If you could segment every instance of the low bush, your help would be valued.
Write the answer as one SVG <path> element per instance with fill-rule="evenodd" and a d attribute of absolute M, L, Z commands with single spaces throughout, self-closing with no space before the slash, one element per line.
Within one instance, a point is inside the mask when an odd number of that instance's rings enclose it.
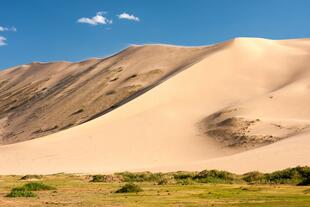
<path fill-rule="evenodd" d="M 161 173 L 142 172 L 137 173 L 125 172 L 123 172 L 115 174 L 121 176 L 123 181 L 126 182 L 158 182 L 163 178 L 163 174 Z"/>
<path fill-rule="evenodd" d="M 195 182 L 208 183 L 229 183 L 233 182 L 236 178 L 237 177 L 233 174 L 229 172 L 216 170 L 203 170 L 193 177 L 193 180 L 197 181 Z"/>
<path fill-rule="evenodd" d="M 169 181 L 167 178 L 163 178 L 161 179 L 156 183 L 159 185 L 166 185 L 170 182 Z"/>
<path fill-rule="evenodd" d="M 53 190 L 57 189 L 51 186 L 46 185 L 42 183 L 36 182 L 31 182 L 26 184 L 21 187 L 17 188 L 13 188 L 10 193 L 5 196 L 10 197 L 34 197 L 37 195 L 32 192 L 33 191 L 49 190 Z"/>
<path fill-rule="evenodd" d="M 135 184 L 131 183 L 128 183 L 126 184 L 116 191 L 114 192 L 117 193 L 132 193 L 136 192 L 135 193 L 143 191 L 142 188 Z"/>
<path fill-rule="evenodd" d="M 271 173 L 265 174 L 265 178 L 268 183 L 279 184 L 297 184 L 301 183 L 310 178 L 310 167 L 301 167 L 300 166 L 293 168 L 289 168 Z"/>
<path fill-rule="evenodd" d="M 245 182 L 251 184 L 282 184 L 305 185 L 309 185 L 310 179 L 310 167 L 295 167 L 269 173 L 261 173 L 257 171 L 249 172 L 242 175 L 239 175 L 225 171 L 219 170 L 204 170 L 200 172 L 190 172 L 182 171 L 166 173 L 162 173 L 140 172 L 136 173 L 126 172 L 117 173 L 112 175 L 96 175 L 92 176 L 91 182 L 126 182 L 130 183 L 139 182 L 153 182 L 158 185 L 164 185 L 168 183 L 174 183 L 184 185 L 195 183 L 240 183 Z"/>
<path fill-rule="evenodd" d="M 20 188 L 13 188 L 10 193 L 7 194 L 6 197 L 37 197 L 35 196 L 37 195 L 32 192 L 22 187 Z"/>
<path fill-rule="evenodd" d="M 176 183 L 176 184 L 183 185 L 188 185 L 193 183 L 193 177 L 198 173 L 193 172 L 189 172 L 180 171 L 173 173 L 172 172 L 172 176 Z"/>
<path fill-rule="evenodd" d="M 297 184 L 300 186 L 310 186 L 310 178 L 306 178 L 306 179 L 302 181 L 299 183 Z"/>
<path fill-rule="evenodd" d="M 179 171 L 174 173 L 173 174 L 173 178 L 176 180 L 182 180 L 191 179 L 197 174 L 195 173 L 189 172 Z"/>
<path fill-rule="evenodd" d="M 25 189 L 29 191 L 33 191 L 48 190 L 53 190 L 57 189 L 53 187 L 39 182 L 31 182 L 26 184 L 22 187 Z"/>
<path fill-rule="evenodd" d="M 257 171 L 252 171 L 254 172 L 250 172 L 243 174 L 242 179 L 243 180 L 249 183 L 264 183 L 265 181 L 265 176 L 264 174 Z"/>
<path fill-rule="evenodd" d="M 106 182 L 106 176 L 102 175 L 93 175 L 92 178 L 93 179 L 89 182 Z"/>

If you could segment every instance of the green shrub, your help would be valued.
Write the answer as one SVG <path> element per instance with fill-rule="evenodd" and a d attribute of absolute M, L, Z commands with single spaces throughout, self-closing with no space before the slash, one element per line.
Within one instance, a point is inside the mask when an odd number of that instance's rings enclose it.
<path fill-rule="evenodd" d="M 36 194 L 32 193 L 34 192 L 29 191 L 26 189 L 22 187 L 23 188 L 13 188 L 10 193 L 5 196 L 8 197 L 36 197 Z"/>
<path fill-rule="evenodd" d="M 254 172 L 249 172 L 244 174 L 242 177 L 243 180 L 249 183 L 264 183 L 265 181 L 265 176 L 264 174 L 257 171 L 252 171 Z"/>
<path fill-rule="evenodd" d="M 168 180 L 167 178 L 163 178 L 156 183 L 159 185 L 167 185 L 169 181 Z"/>
<path fill-rule="evenodd" d="M 235 180 L 235 175 L 229 172 L 216 170 L 203 170 L 193 177 L 193 180 L 203 183 L 230 183 Z"/>
<path fill-rule="evenodd" d="M 126 184 L 116 191 L 115 193 L 130 193 L 137 192 L 135 193 L 143 191 L 138 185 L 132 183 L 128 183 Z"/>
<path fill-rule="evenodd" d="M 307 181 L 307 179 L 310 179 L 310 167 L 301 167 L 300 166 L 293 168 L 289 168 L 282 170 L 277 171 L 270 173 L 265 173 L 265 174 L 257 172 L 250 172 L 243 175 L 242 179 L 247 182 L 254 183 L 260 183 L 281 184 L 295 184 L 306 185 Z"/>
<path fill-rule="evenodd" d="M 272 172 L 274 173 L 265 174 L 266 181 L 270 183 L 279 184 L 298 184 L 309 178 L 310 178 L 310 167 L 303 167 L 297 166 L 299 167 L 291 168 L 286 168 L 288 169 Z"/>
<path fill-rule="evenodd" d="M 93 175 L 92 178 L 93 179 L 89 182 L 106 182 L 106 176 L 102 175 Z"/>
<path fill-rule="evenodd" d="M 90 182 L 119 182 L 123 181 L 123 177 L 119 175 L 113 174 L 115 175 L 98 175 L 100 174 L 91 176 L 91 178 Z"/>
<path fill-rule="evenodd" d="M 173 178 L 176 180 L 182 180 L 191 179 L 197 174 L 190 172 L 186 172 L 181 171 L 173 173 Z"/>
<path fill-rule="evenodd" d="M 164 179 L 164 174 L 162 173 L 149 173 L 149 174 L 147 178 L 148 181 L 153 182 L 159 182 L 160 180 Z"/>
<path fill-rule="evenodd" d="M 157 182 L 161 180 L 163 176 L 163 174 L 161 173 L 157 173 L 143 172 L 135 173 L 128 172 L 124 172 L 115 174 L 121 176 L 123 181 L 126 182 Z"/>
<path fill-rule="evenodd" d="M 39 182 L 31 182 L 26 184 L 22 187 L 25 189 L 29 191 L 33 191 L 48 190 L 53 190 L 57 189 L 51 186 L 49 186 Z"/>
<path fill-rule="evenodd" d="M 193 177 L 197 174 L 193 172 L 189 172 L 179 171 L 174 173 L 173 172 L 172 176 L 176 182 L 177 184 L 182 185 L 188 185 L 193 183 Z"/>
<path fill-rule="evenodd" d="M 310 178 L 308 178 L 304 180 L 297 184 L 300 186 L 309 186 L 310 184 Z"/>

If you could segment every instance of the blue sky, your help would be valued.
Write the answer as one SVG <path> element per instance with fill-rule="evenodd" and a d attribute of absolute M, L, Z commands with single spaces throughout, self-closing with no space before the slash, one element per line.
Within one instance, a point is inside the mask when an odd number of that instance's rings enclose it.
<path fill-rule="evenodd" d="M 260 37 L 276 39 L 297 38 L 305 38 L 310 37 L 310 0 L 304 0 L 26 0 L 0 0 L 0 69 L 36 61 L 55 61 L 60 60 L 77 61 L 93 57 L 102 57 L 116 52 L 132 44 L 155 43 L 164 43 L 190 46 L 205 45 L 227 40 L 236 37 Z"/>

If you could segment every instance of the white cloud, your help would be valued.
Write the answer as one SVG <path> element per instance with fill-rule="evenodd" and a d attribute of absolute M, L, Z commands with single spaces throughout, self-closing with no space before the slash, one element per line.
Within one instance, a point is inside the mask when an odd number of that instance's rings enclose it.
<path fill-rule="evenodd" d="M 8 29 L 8 28 L 0 26 L 0 31 L 2 32 L 3 31 L 7 31 Z"/>
<path fill-rule="evenodd" d="M 0 47 L 6 45 L 6 44 L 5 40 L 6 42 L 6 38 L 2 36 L 0 36 Z"/>
<path fill-rule="evenodd" d="M 125 12 L 124 12 L 121 14 L 117 15 L 119 19 L 125 19 L 133 21 L 140 21 L 139 17 L 137 17 L 132 14 L 131 15 Z"/>
<path fill-rule="evenodd" d="M 18 30 L 14 27 L 9 27 L 11 28 L 0 26 L 0 32 L 11 31 L 15 32 Z"/>
<path fill-rule="evenodd" d="M 101 24 L 103 25 L 107 24 L 111 24 L 113 23 L 111 19 L 109 19 L 104 16 L 105 12 L 97 12 L 96 16 L 95 16 L 91 18 L 89 18 L 83 17 L 77 20 L 78 23 L 84 23 L 93 25 L 97 25 Z"/>

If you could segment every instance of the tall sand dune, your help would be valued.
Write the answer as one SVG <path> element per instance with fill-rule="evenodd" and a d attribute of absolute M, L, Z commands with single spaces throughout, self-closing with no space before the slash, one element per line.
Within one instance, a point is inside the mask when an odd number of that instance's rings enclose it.
<path fill-rule="evenodd" d="M 66 129 L 86 122 L 102 115 L 108 112 L 122 104 L 156 85 L 170 76 L 189 66 L 202 58 L 209 52 L 209 48 L 203 47 L 194 48 L 168 47 L 157 45 L 151 46 L 132 46 L 119 53 L 104 59 L 92 59 L 76 63 L 65 62 L 45 63 L 33 63 L 16 67 L 0 72 L 0 132 L 0 144 L 6 144 L 18 142 L 40 137 Z"/>
<path fill-rule="evenodd" d="M 18 112 L 15 116 L 2 118 L 2 132 L 14 131 L 14 128 L 27 129 L 35 126 L 41 129 L 39 135 L 49 135 L 29 141 L 0 146 L 0 174 L 9 174 L 72 172 L 84 173 L 151 170 L 155 171 L 198 170 L 209 168 L 218 168 L 240 173 L 253 170 L 268 171 L 298 165 L 310 165 L 310 130 L 309 92 L 310 88 L 310 39 L 292 40 L 272 40 L 252 38 L 237 38 L 230 41 L 206 47 L 191 48 L 168 46 L 144 46 L 138 57 L 129 58 L 136 48 L 130 48 L 121 53 L 129 53 L 113 63 L 117 68 L 121 67 L 120 61 L 129 61 L 134 62 L 128 66 L 128 73 L 121 82 L 114 85 L 113 90 L 134 85 L 157 68 L 161 68 L 161 74 L 143 81 L 139 88 L 129 95 L 122 96 L 109 107 L 119 103 L 120 107 L 116 107 L 101 109 L 106 97 L 97 105 L 88 102 L 100 96 L 90 94 L 101 88 L 93 82 L 99 82 L 104 77 L 88 78 L 89 86 L 85 87 L 85 96 L 68 98 L 74 85 L 83 82 L 79 79 L 58 95 L 52 97 L 60 101 L 51 102 L 51 108 L 45 111 L 45 122 L 38 119 L 38 123 L 22 128 L 25 118 L 16 124 L 15 119 L 19 120 Z M 77 126 L 62 130 L 58 127 L 51 130 L 44 131 L 45 124 L 49 127 L 59 123 L 68 122 L 66 117 L 87 112 L 86 118 L 74 119 Z M 72 66 L 72 72 L 69 65 L 74 63 L 52 63 L 61 65 L 60 72 L 46 67 L 46 78 L 55 77 L 69 66 L 68 77 L 72 77 L 71 73 L 81 73 L 78 67 Z M 26 69 L 13 69 L 0 72 L 0 80 L 12 74 L 23 79 Z M 25 129 L 23 134 L 14 136 L 17 141 L 32 138 Z M 63 77 L 41 82 L 49 87 L 63 79 Z M 34 83 L 38 79 L 31 74 L 45 69 L 36 68 L 27 75 Z M 10 93 L 26 94 L 25 90 Z M 89 73 L 98 77 L 99 71 Z M 83 111 L 78 113 L 81 106 L 86 107 Z M 1 108 L 7 109 L 11 102 Z M 129 80 L 138 76 L 140 80 Z M 67 98 L 66 105 L 61 101 Z M 109 90 L 101 91 L 106 95 Z M 7 123 L 14 125 L 10 128 Z M 160 54 L 155 54 L 158 49 Z M 15 85 L 13 81 L 11 87 Z"/>

